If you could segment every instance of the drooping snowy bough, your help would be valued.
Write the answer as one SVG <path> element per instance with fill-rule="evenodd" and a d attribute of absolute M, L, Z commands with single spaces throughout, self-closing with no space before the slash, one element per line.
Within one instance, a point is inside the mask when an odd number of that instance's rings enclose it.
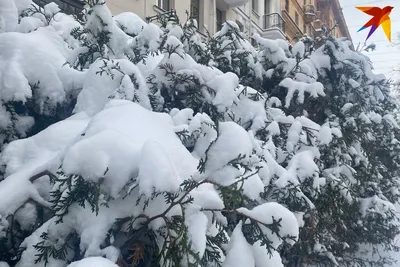
<path fill-rule="evenodd" d="M 384 78 L 373 74 L 367 58 L 349 49 L 346 41 L 324 36 L 324 46 L 313 50 L 313 41 L 306 37 L 290 50 L 287 43 L 252 36 L 259 44 L 258 50 L 251 46 L 234 22 L 226 22 L 220 32 L 204 42 L 196 32 L 197 22 L 191 19 L 181 26 L 176 18 L 161 16 L 158 24 L 146 23 L 134 14 L 124 13 L 113 17 L 102 0 L 90 1 L 80 22 L 62 13 L 54 3 L 41 8 L 27 1 L 0 0 L 0 89 L 4 112 L 0 119 L 2 130 L 0 193 L 0 265 L 25 267 L 38 266 L 64 267 L 97 266 L 252 266 L 256 267 L 301 266 L 316 263 L 345 266 L 362 266 L 386 263 L 390 260 L 364 257 L 362 250 L 375 243 L 393 250 L 392 240 L 398 232 L 394 204 L 398 198 L 398 125 L 392 113 L 395 106 L 388 93 Z"/>

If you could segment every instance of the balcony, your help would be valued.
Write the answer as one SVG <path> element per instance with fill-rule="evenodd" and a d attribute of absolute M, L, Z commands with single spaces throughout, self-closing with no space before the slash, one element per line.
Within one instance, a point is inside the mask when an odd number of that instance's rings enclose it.
<path fill-rule="evenodd" d="M 305 23 L 309 23 L 315 20 L 316 16 L 316 11 L 314 6 L 312 5 L 305 5 L 303 8 L 304 13 L 305 15 L 304 17 Z"/>
<path fill-rule="evenodd" d="M 322 29 L 324 24 L 323 23 L 320 19 L 318 19 L 313 22 L 314 36 L 314 38 L 319 37 L 320 37 L 322 33 Z"/>
<path fill-rule="evenodd" d="M 216 0 L 216 2 L 217 8 L 218 8 L 225 11 L 229 9 L 234 8 L 241 6 L 242 6 L 248 3 L 248 0 Z"/>
<path fill-rule="evenodd" d="M 270 13 L 272 14 L 263 15 L 262 18 L 262 27 L 263 31 L 262 35 L 264 38 L 271 39 L 286 39 L 285 36 L 285 22 L 281 15 L 277 13 Z"/>
<path fill-rule="evenodd" d="M 84 2 L 79 0 L 33 0 L 33 2 L 42 7 L 47 4 L 53 2 L 55 2 L 59 7 L 62 12 L 71 15 L 77 15 L 79 18 L 84 7 Z"/>

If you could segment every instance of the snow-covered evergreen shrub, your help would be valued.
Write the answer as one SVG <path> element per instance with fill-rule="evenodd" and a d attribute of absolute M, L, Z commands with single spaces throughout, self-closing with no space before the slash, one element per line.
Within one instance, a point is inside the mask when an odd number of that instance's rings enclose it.
<path fill-rule="evenodd" d="M 5 22 L 7 33 L 0 33 L 0 67 L 2 79 L 13 83 L 0 83 L 2 100 L 15 101 L 8 94 L 29 106 L 31 102 L 41 108 L 38 113 L 44 122 L 31 137 L 10 142 L 26 133 L 3 139 L 7 144 L 0 156 L 4 171 L 0 187 L 0 265 L 69 267 L 88 266 L 241 266 L 268 267 L 291 266 L 381 266 L 390 259 L 366 260 L 361 251 L 372 245 L 383 245 L 393 250 L 391 242 L 398 232 L 394 204 L 398 198 L 398 125 L 393 114 L 395 104 L 389 96 L 384 79 L 373 74 L 366 58 L 350 49 L 345 41 L 327 37 L 324 45 L 314 52 L 311 39 L 300 41 L 290 50 L 287 43 L 254 36 L 259 45 L 257 49 L 244 39 L 234 22 L 226 22 L 220 32 L 204 42 L 196 31 L 196 21 L 189 19 L 183 26 L 175 16 L 159 16 L 156 23 L 146 23 L 134 14 L 125 13 L 112 17 L 103 0 L 90 1 L 79 22 L 60 12 L 54 3 L 42 9 L 34 5 L 29 9 L 30 1 L 0 0 L 0 16 Z M 60 105 L 65 108 L 64 116 L 51 121 L 43 116 Z M 38 78 L 42 79 L 36 89 L 22 90 L 24 84 Z M 35 59 L 22 62 L 14 51 Z M 39 37 L 37 47 L 29 48 L 27 42 Z M 14 122 L 27 126 L 25 118 L 20 115 Z M 11 16 L 2 10 L 14 10 L 17 15 Z M 9 71 L 13 66 L 20 66 L 15 73 Z M 50 96 L 50 104 L 42 99 Z"/>
<path fill-rule="evenodd" d="M 46 6 L 41 13 L 29 12 L 29 4 L 22 1 L 16 5 L 14 1 L 2 1 L 0 7 L 0 31 L 2 35 L 0 42 L 0 48 L 2 52 L 0 56 L 0 83 L 1 99 L 0 114 L 1 119 L 0 128 L 0 151 L 4 144 L 16 139 L 25 137 L 36 133 L 53 123 L 71 115 L 74 99 L 82 85 L 82 75 L 67 66 L 63 66 L 70 51 L 61 37 L 53 27 L 41 27 L 51 24 L 58 10 L 57 6 L 53 3 Z M 25 17 L 29 13 L 33 17 Z"/>
<path fill-rule="evenodd" d="M 313 147 L 319 156 L 316 162 L 320 173 L 321 187 L 316 183 L 301 183 L 300 187 L 315 206 L 306 213 L 305 225 L 301 228 L 299 241 L 287 254 L 286 264 L 293 266 L 305 264 L 323 264 L 327 261 L 342 266 L 370 266 L 382 266 L 388 259 L 380 259 L 370 262 L 357 252 L 365 246 L 384 245 L 385 249 L 394 250 L 393 239 L 398 233 L 398 222 L 394 205 L 398 200 L 399 177 L 398 172 L 398 146 L 397 141 L 399 130 L 394 114 L 396 106 L 389 93 L 390 87 L 384 76 L 372 74 L 372 65 L 365 56 L 357 52 L 351 51 L 347 43 L 332 37 L 326 38 L 324 45 L 311 53 L 301 41 L 292 48 L 292 57 L 286 57 L 285 47 L 271 46 L 269 40 L 263 40 L 256 36 L 262 48 L 264 59 L 263 66 L 267 74 L 264 80 L 264 89 L 270 96 L 279 98 L 278 103 L 285 103 L 284 109 L 287 113 L 311 119 L 315 125 L 300 124 L 292 130 L 300 132 L 301 128 L 308 133 L 304 135 L 304 145 Z M 282 200 L 292 210 L 298 209 L 299 205 L 297 198 Z M 310 186 L 319 188 L 316 192 L 309 191 Z M 297 146 L 294 150 L 303 151 L 302 146 Z M 289 138 L 292 125 L 287 136 Z"/>

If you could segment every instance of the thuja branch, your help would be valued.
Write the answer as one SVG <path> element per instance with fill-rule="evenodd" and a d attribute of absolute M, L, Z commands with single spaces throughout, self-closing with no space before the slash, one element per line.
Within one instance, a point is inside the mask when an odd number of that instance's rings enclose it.
<path fill-rule="evenodd" d="M 144 214 L 141 214 L 135 217 L 134 221 L 141 218 L 147 219 L 146 220 L 145 224 L 148 224 L 153 221 L 157 219 L 162 218 L 165 220 L 165 218 L 169 211 L 177 205 L 182 205 L 184 201 L 192 191 L 200 186 L 200 185 L 208 183 L 212 184 L 220 188 L 226 187 L 230 187 L 246 180 L 255 175 L 259 172 L 260 168 L 259 167 L 256 171 L 250 174 L 239 179 L 233 183 L 227 186 L 222 185 L 216 182 L 209 178 L 199 182 L 195 183 L 187 189 L 185 193 L 177 200 L 172 201 L 168 208 L 166 209 L 161 213 L 152 217 L 150 217 Z M 119 220 L 120 222 L 124 222 L 128 221 L 132 219 L 132 217 L 126 217 L 128 218 L 123 218 Z"/>
<path fill-rule="evenodd" d="M 218 209 L 201 209 L 201 211 L 219 212 L 226 213 L 234 214 L 239 215 L 251 220 L 252 221 L 262 225 L 266 227 L 271 227 L 272 225 L 273 224 L 268 224 L 263 222 L 248 215 L 238 211 L 238 210 L 219 209 Z"/>
<path fill-rule="evenodd" d="M 30 182 L 34 182 L 36 180 L 42 177 L 47 175 L 48 176 L 49 176 L 54 179 L 55 179 L 58 177 L 49 171 L 47 170 L 46 170 L 44 171 L 43 171 L 34 175 L 29 178 Z"/>

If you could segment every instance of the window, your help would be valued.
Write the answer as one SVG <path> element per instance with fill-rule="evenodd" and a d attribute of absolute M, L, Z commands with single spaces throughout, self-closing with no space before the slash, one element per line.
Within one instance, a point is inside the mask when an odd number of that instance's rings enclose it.
<path fill-rule="evenodd" d="M 299 15 L 296 11 L 295 14 L 295 22 L 297 26 L 299 23 Z"/>
<path fill-rule="evenodd" d="M 307 0 L 304 0 L 304 6 L 308 5 L 307 4 Z"/>
<path fill-rule="evenodd" d="M 222 27 L 223 21 L 223 12 L 221 10 L 217 9 L 216 10 L 216 19 L 217 27 L 217 31 L 220 31 Z"/>
<path fill-rule="evenodd" d="M 285 9 L 288 13 L 289 11 L 289 0 L 285 0 Z"/>
<path fill-rule="evenodd" d="M 312 28 L 313 27 L 309 26 L 309 35 L 312 36 L 313 34 Z"/>
<path fill-rule="evenodd" d="M 306 25 L 303 25 L 303 34 L 307 34 L 307 30 Z"/>
<path fill-rule="evenodd" d="M 170 9 L 170 5 L 169 0 L 158 0 L 158 7 L 159 7 L 167 11 L 171 10 Z"/>
<path fill-rule="evenodd" d="M 252 9 L 257 12 L 258 12 L 258 0 L 252 0 Z"/>
<path fill-rule="evenodd" d="M 200 3 L 199 5 L 199 0 L 191 0 L 191 18 L 196 19 L 199 26 L 200 23 L 199 20 L 199 14 L 200 8 L 199 10 Z"/>
<path fill-rule="evenodd" d="M 264 14 L 267 15 L 271 13 L 270 8 L 270 0 L 264 0 Z"/>

